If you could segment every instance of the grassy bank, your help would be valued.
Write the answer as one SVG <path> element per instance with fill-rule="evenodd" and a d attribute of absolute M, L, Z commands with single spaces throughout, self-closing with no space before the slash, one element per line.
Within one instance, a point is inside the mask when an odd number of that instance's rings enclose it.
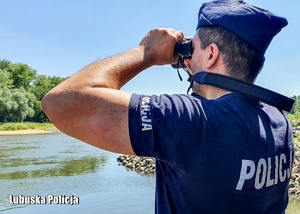
<path fill-rule="evenodd" d="M 0 131 L 8 131 L 25 130 L 43 130 L 47 131 L 53 129 L 54 127 L 55 126 L 51 123 L 2 123 L 4 124 L 0 124 Z"/>

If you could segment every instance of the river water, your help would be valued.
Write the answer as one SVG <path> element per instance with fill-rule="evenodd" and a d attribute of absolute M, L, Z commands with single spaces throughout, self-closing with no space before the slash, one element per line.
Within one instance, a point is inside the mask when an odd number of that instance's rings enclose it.
<path fill-rule="evenodd" d="M 39 135 L 30 135 L 0 136 L 0 212 L 7 213 L 18 213 L 27 214 L 37 213 L 54 214 L 67 213 L 76 213 L 135 214 L 147 214 L 154 213 L 154 202 L 155 180 L 154 176 L 147 176 L 128 171 L 123 167 L 118 165 L 116 160 L 119 155 L 101 150 L 86 144 L 63 134 L 43 134 Z M 292 214 L 300 213 L 300 201 L 291 201 L 287 213 Z M 26 200 L 24 196 L 29 196 L 33 198 L 30 204 L 16 204 Z M 56 204 L 63 201 L 66 204 Z M 68 203 L 76 203 L 80 203 L 71 205 Z"/>

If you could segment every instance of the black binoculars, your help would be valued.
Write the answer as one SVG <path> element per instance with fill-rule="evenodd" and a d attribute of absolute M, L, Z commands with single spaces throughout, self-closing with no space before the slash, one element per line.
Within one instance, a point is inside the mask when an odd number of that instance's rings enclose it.
<path fill-rule="evenodd" d="M 185 68 L 186 68 L 185 64 L 184 63 L 184 59 L 191 59 L 193 53 L 192 40 L 182 40 L 184 39 L 180 40 L 175 44 L 174 50 L 174 54 L 178 56 L 179 58 L 177 64 L 172 64 L 172 67 L 176 69 Z"/>

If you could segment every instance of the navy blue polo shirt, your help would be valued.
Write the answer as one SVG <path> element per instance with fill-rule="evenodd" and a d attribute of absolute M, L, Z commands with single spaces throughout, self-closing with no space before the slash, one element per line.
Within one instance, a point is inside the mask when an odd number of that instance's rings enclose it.
<path fill-rule="evenodd" d="M 200 96 L 174 95 L 148 96 L 133 94 L 130 101 L 129 114 L 129 127 L 131 143 L 135 154 L 139 156 L 148 156 L 156 158 L 156 186 L 155 207 L 156 213 L 223 213 L 283 213 L 288 203 L 288 191 L 294 155 L 294 149 L 291 128 L 286 118 L 282 112 L 275 108 L 235 93 L 231 93 L 223 96 L 216 100 L 208 100 Z"/>

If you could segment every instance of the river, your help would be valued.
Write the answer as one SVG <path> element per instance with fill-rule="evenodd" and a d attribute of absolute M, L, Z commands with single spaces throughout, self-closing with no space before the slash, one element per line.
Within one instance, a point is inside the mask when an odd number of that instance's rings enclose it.
<path fill-rule="evenodd" d="M 20 213 L 24 214 L 41 213 L 49 214 L 72 213 L 78 213 L 133 214 L 137 213 L 150 214 L 154 214 L 154 202 L 155 180 L 154 176 L 149 176 L 141 175 L 135 172 L 129 172 L 123 167 L 118 165 L 116 160 L 119 155 L 96 148 L 77 140 L 63 134 L 41 134 L 39 135 L 28 135 L 0 136 L 0 212 L 7 213 Z M 287 213 L 292 214 L 300 213 L 300 201 L 291 201 Z M 32 204 L 17 204 L 17 202 L 27 201 L 26 196 L 33 197 L 27 200 Z M 60 202 L 66 204 L 56 204 Z M 71 206 L 70 203 L 76 203 Z"/>

